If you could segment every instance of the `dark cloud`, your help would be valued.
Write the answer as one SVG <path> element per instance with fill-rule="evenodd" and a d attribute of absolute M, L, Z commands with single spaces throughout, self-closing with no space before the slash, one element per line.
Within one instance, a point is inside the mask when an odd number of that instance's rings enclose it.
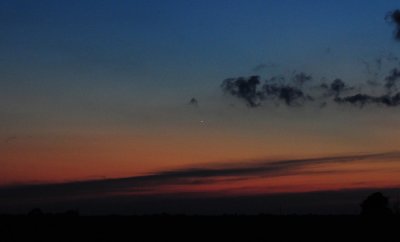
<path fill-rule="evenodd" d="M 257 89 L 260 83 L 260 79 L 259 76 L 252 76 L 248 78 L 241 77 L 237 78 L 231 78 L 224 80 L 221 86 L 224 91 L 225 92 L 240 99 L 244 100 L 249 107 L 255 107 L 259 106 L 263 95 L 261 91 Z"/>
<path fill-rule="evenodd" d="M 193 99 L 192 97 L 189 101 L 189 105 L 196 107 L 200 106 L 199 105 L 199 103 L 197 99 L 193 97 Z"/>
<path fill-rule="evenodd" d="M 346 86 L 344 82 L 340 79 L 336 79 L 331 83 L 330 88 L 330 90 L 333 92 L 336 97 L 340 95 L 342 91 L 343 92 L 346 88 Z"/>
<path fill-rule="evenodd" d="M 221 86 L 224 92 L 243 100 L 249 107 L 257 107 L 261 105 L 263 101 L 273 100 L 288 106 L 299 106 L 308 100 L 312 100 L 312 97 L 304 93 L 302 89 L 297 84 L 302 84 L 312 79 L 312 77 L 303 73 L 300 73 L 292 80 L 297 83 L 295 84 L 285 84 L 285 78 L 280 76 L 273 77 L 267 80 L 263 81 L 264 85 L 259 85 L 262 83 L 259 76 L 253 76 L 246 78 L 242 77 L 225 79 Z"/>
<path fill-rule="evenodd" d="M 303 72 L 296 74 L 293 78 L 293 82 L 299 85 L 300 86 L 301 86 L 308 82 L 312 81 L 312 76 Z"/>
<path fill-rule="evenodd" d="M 380 54 L 380 56 L 368 61 L 369 60 L 361 60 L 361 62 L 364 66 L 366 71 L 365 74 L 367 74 L 367 78 L 366 83 L 367 84 L 375 88 L 381 84 L 379 80 L 381 78 L 385 78 L 383 81 L 384 85 L 387 83 L 389 87 L 394 84 L 393 81 L 390 81 L 392 73 L 387 74 L 387 78 L 390 80 L 386 80 L 385 75 L 386 74 L 381 72 L 389 69 L 393 69 L 392 72 L 396 72 L 396 68 L 399 64 L 399 59 L 391 52 L 386 52 L 388 53 L 384 53 Z"/>
<path fill-rule="evenodd" d="M 328 85 L 329 84 L 324 83 L 319 86 L 324 92 L 323 96 L 327 97 L 331 97 L 332 96 L 336 98 L 338 98 L 344 91 L 351 90 L 352 88 L 347 86 L 345 82 L 344 82 L 340 79 L 335 79 L 332 83 Z"/>
<path fill-rule="evenodd" d="M 398 9 L 388 13 L 385 19 L 389 22 L 395 25 L 395 27 L 394 36 L 396 40 L 400 41 L 400 9 Z"/>
<path fill-rule="evenodd" d="M 400 80 L 400 70 L 394 67 L 381 83 L 371 86 L 367 80 L 366 84 L 375 89 L 375 94 L 370 94 L 362 91 L 362 85 L 358 87 L 352 86 L 348 84 L 340 78 L 334 79 L 330 84 L 324 83 L 318 85 L 310 84 L 304 85 L 304 83 L 313 83 L 313 77 L 303 72 L 297 74 L 289 80 L 283 76 L 275 76 L 265 80 L 261 81 L 259 76 L 252 76 L 248 78 L 243 77 L 226 79 L 222 85 L 223 90 L 227 93 L 242 100 L 250 107 L 258 107 L 267 102 L 272 102 L 276 104 L 282 104 L 292 107 L 297 107 L 305 105 L 308 103 L 315 103 L 318 107 L 323 108 L 327 107 L 328 103 L 347 104 L 362 108 L 368 105 L 372 105 L 388 107 L 395 107 L 400 106 L 400 92 L 398 92 L 397 84 Z M 381 62 L 377 60 L 378 65 Z"/>
<path fill-rule="evenodd" d="M 264 96 L 263 94 L 264 99 L 274 99 L 282 102 L 288 106 L 297 106 L 302 105 L 305 101 L 310 100 L 312 100 L 312 97 L 304 93 L 301 89 L 291 86 L 283 84 L 272 84 L 266 83 L 263 87 L 264 93 L 263 91 Z"/>
<path fill-rule="evenodd" d="M 367 104 L 373 103 L 377 103 L 378 102 L 378 98 L 373 97 L 369 95 L 363 94 L 357 94 L 355 95 L 349 96 L 342 98 L 335 98 L 335 102 L 340 103 L 346 103 L 359 106 L 359 107 L 363 107 Z"/>
<path fill-rule="evenodd" d="M 397 83 L 400 79 L 400 70 L 399 70 L 396 68 L 395 67 L 385 79 L 386 83 L 385 84 L 385 89 L 386 87 L 389 91 L 393 91 L 393 89 L 396 89 L 396 85 Z"/>
<path fill-rule="evenodd" d="M 373 96 L 365 94 L 358 94 L 341 98 L 337 98 L 334 100 L 338 103 L 346 103 L 361 107 L 363 107 L 368 104 L 374 104 L 381 105 L 389 107 L 395 107 L 400 105 L 400 93 L 395 94 L 397 95 L 390 96 L 392 95 Z"/>

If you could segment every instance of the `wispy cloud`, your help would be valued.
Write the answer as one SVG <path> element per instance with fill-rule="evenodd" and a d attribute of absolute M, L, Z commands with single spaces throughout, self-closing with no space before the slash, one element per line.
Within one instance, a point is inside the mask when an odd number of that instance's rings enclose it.
<path fill-rule="evenodd" d="M 306 159 L 272 160 L 252 162 L 245 162 L 230 164 L 211 164 L 206 167 L 191 167 L 183 169 L 169 170 L 140 176 L 118 179 L 111 179 L 97 180 L 59 184 L 30 185 L 13 187 L 4 187 L 0 189 L 0 203 L 12 199 L 24 199 L 53 198 L 71 199 L 75 197 L 91 197 L 111 195 L 117 193 L 129 192 L 132 194 L 144 192 L 163 192 L 160 187 L 171 185 L 180 185 L 189 186 L 203 184 L 215 184 L 243 180 L 248 180 L 263 177 L 274 177 L 303 174 L 311 174 L 317 172 L 307 168 L 317 165 L 345 163 L 351 163 L 369 160 L 376 160 L 400 158 L 400 152 L 394 152 L 392 153 L 366 154 L 356 155 L 323 157 Z M 331 170 L 333 171 L 320 171 L 323 173 L 339 173 L 342 171 Z"/>

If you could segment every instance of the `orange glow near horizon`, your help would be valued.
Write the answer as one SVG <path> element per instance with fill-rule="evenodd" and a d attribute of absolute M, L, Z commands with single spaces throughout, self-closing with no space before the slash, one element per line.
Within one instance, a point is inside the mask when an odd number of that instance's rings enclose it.
<path fill-rule="evenodd" d="M 161 170 L 187 166 L 232 161 L 242 161 L 267 158 L 279 157 L 283 148 L 268 144 L 261 146 L 258 141 L 251 142 L 243 146 L 241 141 L 230 137 L 217 136 L 212 139 L 199 136 L 194 137 L 174 136 L 163 137 L 145 136 L 134 137 L 119 135 L 109 136 L 79 137 L 58 137 L 28 138 L 14 141 L 11 143 L 0 146 L 2 168 L 0 176 L 0 184 L 17 182 L 21 183 L 38 182 L 61 182 L 79 180 L 85 180 L 104 177 L 108 178 L 134 176 Z M 291 158 L 295 154 L 305 156 L 315 152 L 301 145 L 286 156 Z"/>
<path fill-rule="evenodd" d="M 241 141 L 216 135 L 213 140 L 209 140 L 204 136 L 174 136 L 157 138 L 152 136 L 135 137 L 124 135 L 106 135 L 93 137 L 56 137 L 39 140 L 35 139 L 18 140 L 14 142 L 0 147 L 2 167 L 0 179 L 0 185 L 16 184 L 56 183 L 140 176 L 156 172 L 171 171 L 187 167 L 200 167 L 217 166 L 221 164 L 243 164 L 257 160 L 272 161 L 288 158 L 293 159 L 329 156 L 328 150 L 319 149 L 318 155 L 314 150 L 316 145 L 311 146 L 307 143 L 297 145 L 296 149 L 289 145 L 291 152 L 285 156 L 281 155 L 283 147 L 278 148 L 273 145 L 261 146 L 259 140 L 244 146 Z M 370 160 L 345 163 L 330 163 L 306 166 L 291 172 L 265 177 L 232 177 L 214 177 L 212 182 L 195 184 L 169 184 L 154 187 L 148 192 L 133 192 L 134 194 L 145 193 L 174 193 L 189 192 L 231 194 L 248 194 L 298 192 L 375 187 L 395 187 L 400 185 L 400 166 L 396 160 Z M 267 158 L 264 153 L 270 154 Z M 128 190 L 121 193 L 129 193 Z"/>

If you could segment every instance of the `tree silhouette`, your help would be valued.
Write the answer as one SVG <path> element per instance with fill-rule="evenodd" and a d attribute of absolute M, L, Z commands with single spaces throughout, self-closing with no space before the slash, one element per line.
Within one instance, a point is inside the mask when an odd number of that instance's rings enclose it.
<path fill-rule="evenodd" d="M 39 208 L 34 208 L 36 209 L 32 209 L 28 214 L 28 216 L 32 216 L 36 217 L 45 215 L 44 214 L 43 211 Z"/>
<path fill-rule="evenodd" d="M 389 207 L 389 199 L 379 192 L 377 192 L 370 195 L 362 202 L 361 207 L 362 208 L 361 215 L 368 216 L 387 216 L 392 214 L 392 212 L 390 208 Z"/>

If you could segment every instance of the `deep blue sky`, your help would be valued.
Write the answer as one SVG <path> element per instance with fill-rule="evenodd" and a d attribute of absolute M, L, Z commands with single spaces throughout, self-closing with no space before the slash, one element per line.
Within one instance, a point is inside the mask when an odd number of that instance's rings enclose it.
<path fill-rule="evenodd" d="M 327 72 L 333 67 L 337 72 L 354 75 L 348 72 L 355 67 L 342 64 L 353 64 L 361 58 L 372 58 L 380 52 L 392 50 L 394 42 L 390 37 L 391 28 L 383 20 L 385 14 L 396 7 L 397 1 L 279 1 L 119 1 L 4 1 L 0 2 L 1 20 L 1 69 L 6 88 L 14 86 L 31 88 L 33 82 L 44 88 L 54 88 L 70 86 L 105 88 L 121 85 L 135 89 L 162 92 L 195 92 L 205 89 L 212 89 L 221 79 L 229 76 L 250 74 L 253 67 L 262 64 L 278 64 L 282 71 L 301 69 L 318 72 L 320 67 Z M 331 53 L 330 57 L 325 56 L 327 52 Z"/>

